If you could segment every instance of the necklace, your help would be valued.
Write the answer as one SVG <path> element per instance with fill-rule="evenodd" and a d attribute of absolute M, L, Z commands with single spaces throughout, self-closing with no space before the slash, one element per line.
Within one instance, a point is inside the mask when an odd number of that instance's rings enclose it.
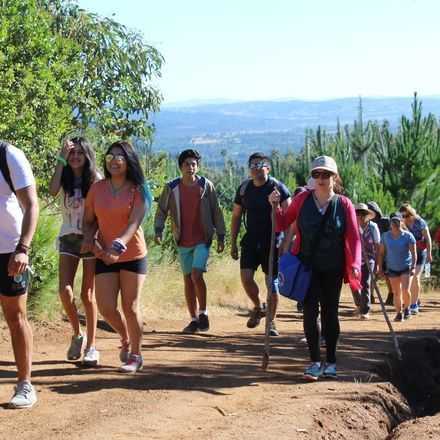
<path fill-rule="evenodd" d="M 120 193 L 125 186 L 126 186 L 126 182 L 124 182 L 121 186 L 117 187 L 116 188 L 111 180 L 109 180 L 111 192 L 113 197 L 114 197 L 119 193 Z"/>
<path fill-rule="evenodd" d="M 332 194 L 322 203 L 320 202 L 315 193 L 314 191 L 313 194 L 313 198 L 316 206 L 320 214 L 321 214 L 325 213 L 326 209 L 330 202 L 333 196 L 333 194 Z"/>

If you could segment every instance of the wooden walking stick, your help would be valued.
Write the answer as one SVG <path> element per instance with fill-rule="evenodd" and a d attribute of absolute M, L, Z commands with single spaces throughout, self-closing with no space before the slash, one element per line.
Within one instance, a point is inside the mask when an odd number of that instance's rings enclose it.
<path fill-rule="evenodd" d="M 272 204 L 271 211 L 271 220 L 272 224 L 271 229 L 271 239 L 270 244 L 269 263 L 269 269 L 268 278 L 269 280 L 267 288 L 267 298 L 266 303 L 267 303 L 265 323 L 265 336 L 264 349 L 262 361 L 262 369 L 266 371 L 269 364 L 270 358 L 270 326 L 271 322 L 272 302 L 272 292 L 274 273 L 275 242 L 275 225 L 276 221 L 275 214 L 275 209 Z"/>

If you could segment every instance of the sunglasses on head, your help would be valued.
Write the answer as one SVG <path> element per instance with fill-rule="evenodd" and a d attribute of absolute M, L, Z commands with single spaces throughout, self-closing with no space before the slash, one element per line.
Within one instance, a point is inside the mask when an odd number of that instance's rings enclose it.
<path fill-rule="evenodd" d="M 312 170 L 311 176 L 313 179 L 317 179 L 321 177 L 324 179 L 326 179 L 330 178 L 333 174 L 333 173 L 328 171 L 324 171 L 314 170 L 313 172 Z"/>
<path fill-rule="evenodd" d="M 126 160 L 124 155 L 122 154 L 115 154 L 109 153 L 105 156 L 105 160 L 108 164 L 109 163 L 113 160 L 117 161 L 118 162 L 123 162 Z"/>
<path fill-rule="evenodd" d="M 249 167 L 251 169 L 261 169 L 265 167 L 269 167 L 269 166 L 268 162 L 263 161 L 259 161 L 261 162 L 251 163 Z"/>

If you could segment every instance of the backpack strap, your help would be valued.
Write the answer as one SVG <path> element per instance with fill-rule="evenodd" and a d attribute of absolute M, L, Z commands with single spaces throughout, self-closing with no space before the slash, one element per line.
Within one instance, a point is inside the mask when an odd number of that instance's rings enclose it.
<path fill-rule="evenodd" d="M 12 192 L 15 194 L 16 192 L 14 188 L 9 169 L 7 161 L 7 149 L 8 145 L 5 141 L 0 141 L 0 170 L 3 175 L 4 178 Z"/>

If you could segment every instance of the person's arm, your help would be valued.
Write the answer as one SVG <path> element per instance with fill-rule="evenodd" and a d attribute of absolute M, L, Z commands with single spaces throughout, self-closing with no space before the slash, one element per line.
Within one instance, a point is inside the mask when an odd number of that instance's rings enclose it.
<path fill-rule="evenodd" d="M 430 263 L 432 262 L 432 242 L 430 234 L 428 227 L 424 228 L 426 229 L 423 229 L 422 233 L 424 237 L 426 242 L 427 256 L 427 262 Z"/>
<path fill-rule="evenodd" d="M 385 247 L 383 243 L 380 243 L 378 249 L 377 263 L 378 271 L 378 275 L 381 279 L 382 278 L 385 276 L 383 270 L 383 264 L 385 253 Z"/>
<path fill-rule="evenodd" d="M 235 260 L 239 259 L 237 243 L 237 238 L 240 230 L 241 224 L 241 220 L 243 212 L 242 206 L 234 202 L 231 220 L 231 257 Z"/>
<path fill-rule="evenodd" d="M 39 211 L 38 199 L 35 185 L 31 185 L 17 190 L 16 191 L 16 196 L 23 212 L 23 218 L 20 239 L 15 251 L 10 257 L 8 265 L 8 272 L 9 276 L 14 276 L 24 272 L 29 264 L 28 252 L 37 226 Z"/>
<path fill-rule="evenodd" d="M 357 221 L 356 213 L 353 205 L 351 201 L 347 198 L 344 199 L 344 201 L 346 212 L 346 220 L 347 224 L 346 231 L 346 241 L 351 257 L 352 264 L 351 265 L 352 273 L 356 279 L 360 277 L 361 261 L 361 255 L 362 251 L 361 244 L 359 228 Z"/>
<path fill-rule="evenodd" d="M 410 275 L 414 275 L 417 262 L 417 254 L 416 243 L 414 242 L 410 242 L 409 247 L 409 248 L 411 255 L 412 260 L 410 270 Z"/>
<path fill-rule="evenodd" d="M 67 159 L 71 150 L 74 148 L 74 144 L 70 141 L 66 140 L 58 155 L 54 174 L 53 175 L 49 184 L 49 194 L 55 197 L 58 193 L 60 189 L 61 185 L 61 181 L 62 173 L 64 168 L 67 163 Z"/>
<path fill-rule="evenodd" d="M 170 189 L 169 189 L 168 185 L 165 185 L 160 196 L 158 201 L 158 205 L 155 216 L 154 220 L 155 236 L 155 240 L 154 238 L 156 244 L 161 244 L 162 239 L 162 235 L 165 224 L 166 219 L 168 214 L 169 206 Z"/>

